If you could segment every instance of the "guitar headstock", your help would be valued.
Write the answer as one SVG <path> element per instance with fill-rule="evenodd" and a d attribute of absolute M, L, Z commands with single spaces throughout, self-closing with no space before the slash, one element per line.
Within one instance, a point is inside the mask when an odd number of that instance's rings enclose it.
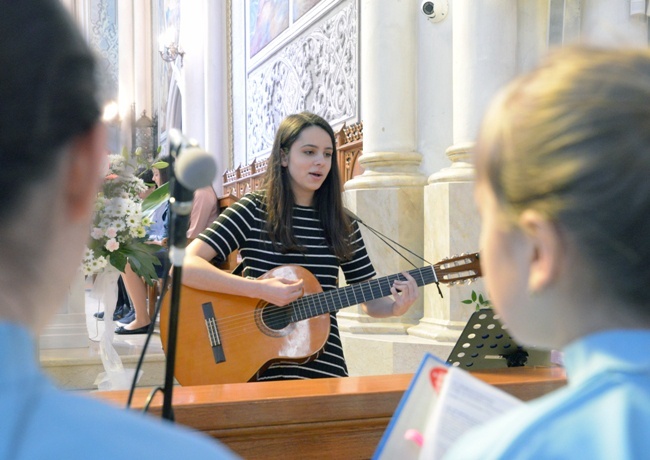
<path fill-rule="evenodd" d="M 446 258 L 434 265 L 434 269 L 439 281 L 443 283 L 451 285 L 458 284 L 470 283 L 478 278 L 482 276 L 480 264 L 480 257 L 479 253 L 473 253 L 469 254 L 462 254 L 454 257 Z"/>

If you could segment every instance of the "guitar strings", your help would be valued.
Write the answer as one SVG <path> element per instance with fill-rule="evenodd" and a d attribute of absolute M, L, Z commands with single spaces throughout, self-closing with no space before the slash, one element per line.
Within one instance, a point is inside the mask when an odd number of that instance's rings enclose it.
<path fill-rule="evenodd" d="M 340 308 L 330 308 L 334 304 L 345 304 L 349 306 L 357 304 L 373 299 L 390 295 L 390 289 L 395 279 L 402 279 L 401 274 L 396 274 L 384 278 L 370 280 L 366 282 L 321 292 L 308 294 L 284 306 L 266 313 L 263 317 L 266 323 L 272 323 L 276 320 L 288 319 L 288 323 L 292 323 L 335 311 Z M 219 335 L 231 338 L 246 334 L 250 331 L 258 329 L 256 321 L 251 321 L 251 314 L 261 316 L 261 310 L 269 307 L 274 308 L 273 304 L 266 304 L 253 314 L 250 310 L 244 312 L 222 317 L 216 319 Z M 430 284 L 436 276 L 425 276 L 422 271 L 432 267 L 425 267 L 421 269 L 416 269 L 421 285 Z M 354 301 L 350 301 L 347 291 L 352 291 Z M 342 292 L 346 296 L 346 302 L 342 298 Z M 338 302 L 334 298 L 338 296 Z"/>

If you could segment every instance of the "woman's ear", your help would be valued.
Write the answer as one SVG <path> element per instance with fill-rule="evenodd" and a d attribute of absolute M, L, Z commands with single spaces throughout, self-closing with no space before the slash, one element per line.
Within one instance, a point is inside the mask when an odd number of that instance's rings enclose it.
<path fill-rule="evenodd" d="M 544 290 L 554 282 L 559 274 L 564 245 L 557 225 L 535 210 L 526 210 L 520 215 L 519 223 L 529 241 L 531 250 L 529 263 L 530 267 L 528 283 L 529 292 L 533 294 Z"/>
<path fill-rule="evenodd" d="M 283 167 L 287 167 L 288 165 L 289 160 L 288 159 L 289 152 L 285 149 L 281 149 L 280 151 L 281 159 L 281 166 Z"/>
<path fill-rule="evenodd" d="M 74 139 L 71 144 L 69 153 L 70 157 L 66 183 L 66 191 L 68 218 L 72 220 L 86 219 L 90 214 L 103 177 L 103 165 L 106 154 L 106 129 L 103 123 L 99 122 L 89 130 Z"/>

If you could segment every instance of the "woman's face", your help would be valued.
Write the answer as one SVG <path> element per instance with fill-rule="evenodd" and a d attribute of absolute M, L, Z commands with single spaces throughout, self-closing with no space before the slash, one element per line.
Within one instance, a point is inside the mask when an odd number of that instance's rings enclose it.
<path fill-rule="evenodd" d="M 282 166 L 287 168 L 291 187 L 296 204 L 304 206 L 312 206 L 314 194 L 321 186 L 331 170 L 333 150 L 334 150 L 330 136 L 325 130 L 317 126 L 311 126 L 302 130 L 299 136 L 291 146 L 288 152 L 282 152 Z"/>
<path fill-rule="evenodd" d="M 157 187 L 159 187 L 163 184 L 159 183 L 161 182 L 160 171 L 156 168 L 152 168 L 153 178 L 153 180 Z"/>

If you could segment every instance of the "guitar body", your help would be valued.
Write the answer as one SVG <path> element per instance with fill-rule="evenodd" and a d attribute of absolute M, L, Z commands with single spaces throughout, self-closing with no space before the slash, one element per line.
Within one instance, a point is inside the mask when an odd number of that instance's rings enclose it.
<path fill-rule="evenodd" d="M 330 318 L 329 313 L 286 324 L 283 320 L 283 310 L 258 299 L 200 290 L 182 286 L 178 314 L 177 340 L 174 377 L 182 385 L 238 383 L 254 380 L 257 372 L 266 368 L 275 361 L 302 361 L 316 357 L 325 344 L 330 333 Z M 288 279 L 302 279 L 304 283 L 304 296 L 322 292 L 322 288 L 311 272 L 299 266 L 280 266 L 266 273 L 262 278 L 281 277 Z M 202 306 L 209 303 L 214 313 L 219 341 L 224 360 L 216 362 L 205 315 Z M 163 348 L 167 351 L 169 333 L 170 297 L 169 292 L 163 300 L 160 316 L 160 329 Z"/>

